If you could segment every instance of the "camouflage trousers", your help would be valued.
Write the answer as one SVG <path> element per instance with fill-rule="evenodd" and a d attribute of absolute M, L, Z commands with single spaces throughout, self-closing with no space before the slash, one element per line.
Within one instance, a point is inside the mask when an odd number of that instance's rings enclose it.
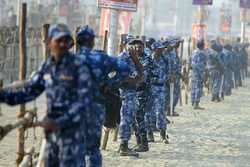
<path fill-rule="evenodd" d="M 203 85 L 203 81 L 201 79 L 197 78 L 192 78 L 192 82 L 191 95 L 191 100 L 192 104 L 199 103 L 200 101 L 201 96 L 202 98 Z"/>
<path fill-rule="evenodd" d="M 226 95 L 230 95 L 231 94 L 231 90 L 233 86 L 232 73 L 232 72 L 229 68 L 225 73 L 224 88 L 224 92 Z"/>
<path fill-rule="evenodd" d="M 160 130 L 166 130 L 167 126 L 166 121 L 166 88 L 165 84 L 164 86 L 153 85 L 152 88 L 152 96 L 153 100 L 152 107 L 153 110 L 156 114 L 156 127 Z"/>
<path fill-rule="evenodd" d="M 146 136 L 147 133 L 145 119 L 146 106 L 147 100 L 148 99 L 145 92 L 139 92 L 137 96 L 139 104 L 135 119 L 134 126 L 135 135 L 138 137 L 142 136 Z"/>
<path fill-rule="evenodd" d="M 153 100 L 154 100 L 152 96 L 152 91 L 150 91 L 148 97 L 147 102 L 146 100 L 145 113 L 145 124 L 147 131 L 151 131 L 151 132 L 155 129 L 156 121 L 156 114 L 152 107 L 153 105 Z"/>
<path fill-rule="evenodd" d="M 122 104 L 120 112 L 121 119 L 120 121 L 119 132 L 120 140 L 123 141 L 129 141 L 131 137 L 132 131 L 132 127 L 134 123 L 136 115 L 136 111 L 138 111 L 138 100 L 136 96 L 136 92 L 135 94 L 132 94 L 126 95 L 123 97 Z"/>
<path fill-rule="evenodd" d="M 105 116 L 105 106 L 101 104 L 95 103 L 93 105 L 93 110 L 92 110 L 88 113 L 86 113 L 86 128 L 84 129 L 86 136 L 86 140 L 85 138 L 86 144 L 86 158 L 87 166 L 90 167 L 101 167 L 102 165 L 102 157 L 100 149 L 101 142 L 102 128 Z"/>
<path fill-rule="evenodd" d="M 180 98 L 181 93 L 181 89 L 180 85 L 181 87 L 180 82 L 181 82 L 180 79 L 177 79 L 175 83 L 174 90 L 174 109 L 176 107 Z"/>
<path fill-rule="evenodd" d="M 235 77 L 236 87 L 242 86 L 242 80 L 241 73 L 240 69 L 236 69 L 238 70 L 235 70 Z"/>
<path fill-rule="evenodd" d="M 221 82 L 221 76 L 219 72 L 217 71 L 212 71 L 211 73 L 210 71 L 211 83 L 212 93 L 212 97 L 219 97 Z"/>
<path fill-rule="evenodd" d="M 80 128 L 75 128 L 65 132 L 62 133 L 64 134 L 57 134 L 53 133 L 47 134 L 47 143 L 45 149 L 45 166 L 48 167 L 85 167 L 85 159 L 86 148 L 83 139 L 84 138 L 81 132 L 82 132 Z"/>

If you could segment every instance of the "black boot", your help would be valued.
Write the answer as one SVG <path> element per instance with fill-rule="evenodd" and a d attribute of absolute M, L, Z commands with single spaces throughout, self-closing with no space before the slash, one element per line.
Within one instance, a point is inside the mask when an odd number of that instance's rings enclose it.
<path fill-rule="evenodd" d="M 221 99 L 224 100 L 224 93 L 221 94 Z"/>
<path fill-rule="evenodd" d="M 147 136 L 141 136 L 141 141 L 139 145 L 138 144 L 137 148 L 134 149 L 134 151 L 139 152 L 147 152 L 149 149 L 148 143 Z"/>
<path fill-rule="evenodd" d="M 128 148 L 128 142 L 126 141 L 122 141 L 120 145 L 119 152 L 121 157 L 122 156 L 130 156 L 139 157 L 139 154 L 136 152 Z"/>
<path fill-rule="evenodd" d="M 199 102 L 196 102 L 194 106 L 194 110 L 204 110 L 205 108 L 200 107 Z"/>
<path fill-rule="evenodd" d="M 216 102 L 221 102 L 221 100 L 219 96 L 216 97 Z"/>
<path fill-rule="evenodd" d="M 149 142 L 154 142 L 155 140 L 154 139 L 154 135 L 152 131 L 149 131 L 147 135 L 148 141 Z"/>
<path fill-rule="evenodd" d="M 178 113 L 174 111 L 173 114 L 174 117 L 178 117 L 180 115 Z"/>
<path fill-rule="evenodd" d="M 138 137 L 136 134 L 136 140 L 137 146 L 141 144 L 141 138 L 138 134 Z"/>
<path fill-rule="evenodd" d="M 166 131 L 165 130 L 161 130 L 160 133 L 161 141 L 165 144 L 169 144 L 168 137 L 166 134 Z"/>

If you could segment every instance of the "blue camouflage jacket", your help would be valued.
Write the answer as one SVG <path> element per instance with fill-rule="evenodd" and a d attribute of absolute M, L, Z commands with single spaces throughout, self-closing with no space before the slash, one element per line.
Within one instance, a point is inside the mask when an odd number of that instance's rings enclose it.
<path fill-rule="evenodd" d="M 207 67 L 209 72 L 216 71 L 221 71 L 222 67 L 222 65 L 217 52 L 214 51 L 210 49 L 206 51 L 207 55 Z"/>
<path fill-rule="evenodd" d="M 206 56 L 205 51 L 198 49 L 196 50 L 195 50 L 193 55 L 192 56 L 191 64 L 192 68 L 192 79 L 194 79 L 203 80 L 204 78 L 205 69 L 206 65 Z"/>
<path fill-rule="evenodd" d="M 154 53 L 153 55 L 153 64 L 151 80 L 151 84 L 154 85 L 164 86 L 166 84 L 168 77 L 168 72 L 167 74 L 168 69 L 166 68 L 169 66 L 166 66 L 166 61 L 165 61 L 163 56 L 165 55 L 162 55 L 159 57 L 154 56 Z"/>
<path fill-rule="evenodd" d="M 126 51 L 124 51 L 119 55 L 119 59 L 124 62 L 126 62 L 129 68 L 129 76 L 130 78 L 134 78 L 138 76 L 139 75 L 135 65 L 131 57 L 130 58 L 130 54 Z M 121 88 L 120 91 L 121 89 L 120 93 L 121 91 L 121 96 L 124 96 L 122 97 L 129 95 L 136 95 L 136 89 L 138 85 L 136 85 L 132 88 Z"/>
<path fill-rule="evenodd" d="M 143 54 L 144 55 L 139 58 L 140 63 L 143 65 L 144 71 L 143 70 L 144 76 L 144 82 L 140 83 L 137 87 L 137 91 L 144 91 L 149 88 L 150 88 L 150 84 L 151 80 L 150 80 L 152 75 L 153 63 L 153 61 L 151 55 Z"/>
<path fill-rule="evenodd" d="M 0 91 L 0 101 L 12 105 L 22 104 L 33 100 L 46 91 L 47 101 L 47 114 L 49 118 L 56 122 L 60 129 L 65 129 L 80 125 L 85 118 L 83 117 L 83 113 L 89 111 L 92 104 L 92 81 L 89 69 L 81 60 L 70 53 L 66 53 L 68 54 L 63 55 L 61 60 L 56 64 L 51 56 L 43 63 L 41 67 L 25 86 L 21 89 L 15 90 L 17 91 L 8 89 Z"/>
<path fill-rule="evenodd" d="M 110 87 L 120 86 L 119 85 L 123 80 L 127 79 L 129 75 L 130 69 L 127 63 L 115 57 L 108 56 L 108 55 L 101 51 L 95 51 L 97 50 L 91 51 L 91 49 L 90 48 L 82 47 L 78 55 L 83 61 L 87 63 L 91 70 L 91 72 L 95 82 L 93 84 L 96 90 L 95 91 L 95 99 L 100 102 L 104 100 L 100 91 L 102 86 L 107 85 Z M 115 74 L 111 78 L 111 73 Z"/>
<path fill-rule="evenodd" d="M 233 69 L 233 62 L 234 64 L 233 60 L 234 62 L 233 57 L 233 53 L 230 51 L 226 49 L 223 50 L 223 51 L 225 58 L 225 66 L 226 70 L 228 70 L 232 71 Z"/>
<path fill-rule="evenodd" d="M 173 49 L 169 54 L 168 58 L 169 64 L 169 73 L 170 75 L 174 75 L 178 78 L 176 79 L 179 79 L 181 78 L 181 73 L 182 67 L 180 59 L 177 54 L 176 52 L 177 51 Z"/>

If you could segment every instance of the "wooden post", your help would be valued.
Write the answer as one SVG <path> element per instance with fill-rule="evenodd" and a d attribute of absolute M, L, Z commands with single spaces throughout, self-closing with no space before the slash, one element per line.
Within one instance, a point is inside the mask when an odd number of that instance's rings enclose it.
<path fill-rule="evenodd" d="M 25 80 L 26 76 L 26 30 L 27 4 L 23 2 L 20 15 L 19 26 L 19 50 L 20 52 L 19 57 L 20 55 L 19 64 L 19 79 L 21 80 Z M 19 165 L 22 161 L 24 156 L 24 145 L 25 141 L 24 134 L 24 128 L 19 128 L 17 132 L 17 154 L 16 165 L 19 166 Z M 21 105 L 18 113 L 17 116 L 18 119 L 23 118 L 25 113 L 25 105 Z"/>
<path fill-rule="evenodd" d="M 109 128 L 105 128 L 104 131 L 104 133 L 102 145 L 102 150 L 106 150 L 107 145 L 109 136 L 110 130 Z"/>
<path fill-rule="evenodd" d="M 48 24 L 44 24 L 43 26 L 42 37 L 43 51 L 44 59 L 46 60 L 48 56 L 49 52 L 47 45 L 48 39 L 48 33 L 50 25 Z"/>
<path fill-rule="evenodd" d="M 114 129 L 114 133 L 113 140 L 115 143 L 118 139 L 119 125 Z"/>
<path fill-rule="evenodd" d="M 106 30 L 104 35 L 103 44 L 103 51 L 107 52 L 108 42 L 108 31 Z"/>
<path fill-rule="evenodd" d="M 79 49 L 79 45 L 77 43 L 77 32 L 80 30 L 81 26 L 80 28 L 79 26 L 75 28 L 74 35 L 74 53 L 78 53 L 77 52 Z"/>
<path fill-rule="evenodd" d="M 180 62 L 182 66 L 183 60 L 183 48 L 184 42 L 185 41 L 181 42 L 180 53 Z M 184 105 L 183 104 L 182 95 L 182 78 L 180 81 L 180 88 L 181 86 L 180 91 L 180 98 L 179 101 L 180 99 L 179 103 L 180 101 L 180 106 Z"/>

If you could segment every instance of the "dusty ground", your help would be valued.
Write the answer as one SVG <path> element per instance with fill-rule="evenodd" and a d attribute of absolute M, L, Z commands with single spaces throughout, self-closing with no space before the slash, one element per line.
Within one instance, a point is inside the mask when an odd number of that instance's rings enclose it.
<path fill-rule="evenodd" d="M 170 119 L 175 123 L 169 125 L 170 145 L 165 145 L 159 142 L 150 144 L 150 151 L 146 153 L 141 154 L 139 158 L 119 157 L 118 153 L 116 152 L 118 148 L 118 143 L 110 140 L 107 151 L 103 151 L 104 159 L 104 167 L 250 167 L 250 93 L 250 80 L 248 80 L 248 86 L 234 91 L 234 95 L 230 97 L 227 97 L 223 103 L 212 103 L 209 101 L 209 97 L 204 97 L 202 105 L 207 109 L 204 111 L 194 112 L 190 106 L 179 107 L 178 110 L 182 116 Z M 14 166 L 16 153 L 16 136 L 15 132 L 11 132 L 4 140 L 0 142 L 0 167 L 10 167 Z M 4 114 L 0 119 L 0 125 L 4 125 L 10 121 L 15 120 L 16 108 L 11 108 L 4 106 L 2 106 Z M 38 101 L 40 113 L 45 110 L 43 103 L 43 98 Z M 32 132 L 31 130 L 28 144 L 29 146 L 33 144 Z M 156 134 L 157 142 L 159 139 L 159 134 Z M 130 144 L 134 145 L 134 138 Z M 39 140 L 35 143 L 35 145 L 39 145 Z"/>

